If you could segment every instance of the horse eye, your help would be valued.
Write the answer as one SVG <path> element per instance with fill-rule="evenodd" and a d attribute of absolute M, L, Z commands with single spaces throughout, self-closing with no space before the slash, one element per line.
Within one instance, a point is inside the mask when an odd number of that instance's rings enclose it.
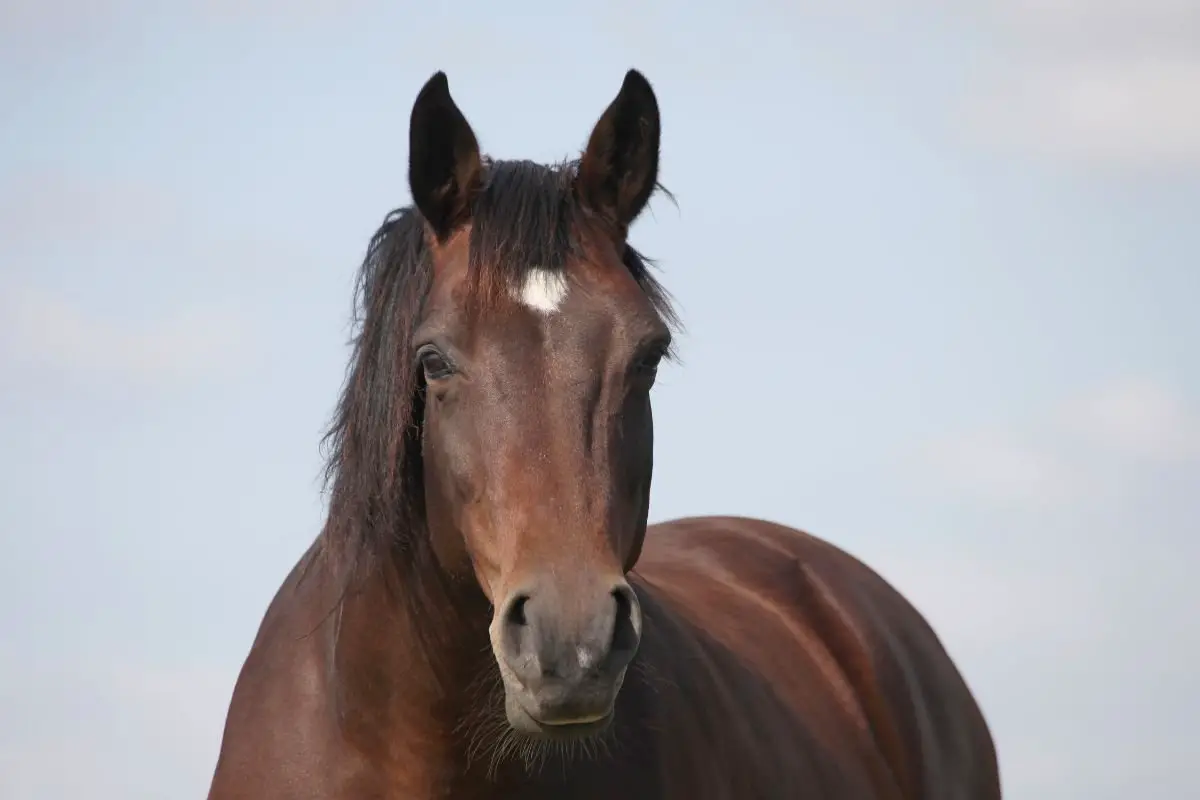
<path fill-rule="evenodd" d="M 433 381 L 445 379 L 454 373 L 454 368 L 440 353 L 434 350 L 426 350 L 420 354 L 420 362 L 427 381 Z"/>
<path fill-rule="evenodd" d="M 636 368 L 638 373 L 644 377 L 654 377 L 664 356 L 664 352 L 660 349 L 655 349 L 642 356 L 638 362 Z"/>

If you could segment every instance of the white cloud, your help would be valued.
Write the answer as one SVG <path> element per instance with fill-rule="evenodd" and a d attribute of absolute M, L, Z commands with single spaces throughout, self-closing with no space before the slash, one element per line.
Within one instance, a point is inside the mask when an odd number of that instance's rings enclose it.
<path fill-rule="evenodd" d="M 231 241 L 210 231 L 198 232 L 193 211 L 186 206 L 183 189 L 130 178 L 74 174 L 55 169 L 28 167 L 13 174 L 0 189 L 0 259 L 7 267 L 0 281 L 0 356 L 11 364 L 107 378 L 169 381 L 230 373 L 243 366 L 251 353 L 248 316 L 222 298 L 172 309 L 167 299 L 158 318 L 147 318 L 119 287 L 140 284 L 154 286 L 165 266 L 176 271 L 205 269 L 210 276 L 234 263 L 245 272 L 258 256 L 254 241 Z M 102 263 L 107 280 L 93 283 L 81 272 Z M 151 304 L 149 292 L 139 295 L 142 306 Z M 89 295 L 86 303 L 77 302 L 84 291 Z"/>
<path fill-rule="evenodd" d="M 296 22 L 298 14 L 300 20 L 316 21 L 344 21 L 354 13 L 379 5 L 376 0 L 195 0 L 196 6 L 206 13 L 245 18 L 256 15 L 272 14 L 276 22 Z"/>
<path fill-rule="evenodd" d="M 189 214 L 181 201 L 182 190 L 177 191 L 149 182 L 141 182 L 124 175 L 118 180 L 65 172 L 60 169 L 25 168 L 7 177 L 0 192 L 0 243 L 7 252 L 41 249 L 69 239 L 92 241 L 97 237 L 109 239 L 144 238 L 150 233 L 183 228 Z"/>
<path fill-rule="evenodd" d="M 1020 432 L 981 429 L 947 437 L 931 443 L 916 459 L 926 468 L 921 475 L 936 491 L 949 490 L 968 499 L 1001 506 L 1040 506 L 1059 503 L 1076 497 L 1083 487 L 1083 478 L 1057 454 Z"/>
<path fill-rule="evenodd" d="M 1011 147 L 1043 157 L 1054 157 L 1079 166 L 1103 166 L 1147 172 L 1200 167 L 1200 57 L 1168 56 L 1105 60 L 1071 61 L 1006 69 L 990 88 L 968 104 L 964 111 L 977 137 L 988 144 Z"/>
<path fill-rule="evenodd" d="M 952 548 L 891 549 L 886 546 L 871 556 L 871 564 L 925 614 L 954 652 L 969 658 L 982 658 L 999 648 L 1010 648 L 1051 641 L 1066 644 L 1063 632 L 1068 632 L 1071 646 L 1093 645 L 1104 634 L 1108 621 L 1094 612 L 1104 605 L 1103 595 L 1093 579 L 1064 572 L 1059 565 L 1047 561 L 1031 563 L 1022 559 L 999 560 L 997 554 L 1006 549 L 1002 542 L 983 543 L 967 540 Z"/>
<path fill-rule="evenodd" d="M 1077 36 L 1086 41 L 1109 41 L 1117 39 L 1127 42 L 1147 35 L 1164 38 L 1200 31 L 1200 6 L 1192 0 L 984 0 L 980 5 L 992 18 L 1002 21 L 1030 36 L 1048 33 L 1058 36 Z"/>
<path fill-rule="evenodd" d="M 1200 744 L 1193 723 L 1200 699 L 1193 686 L 1200 663 L 1200 631 L 1192 571 L 1200 553 L 1200 502 L 1193 488 L 1200 473 L 1200 414 L 1190 397 L 1164 380 L 1134 376 L 1093 387 L 1024 420 L 945 437 L 922 452 L 920 476 L 930 504 L 921 520 L 947 520 L 955 533 L 940 530 L 936 537 L 888 539 L 867 559 L 917 605 L 938 631 L 982 703 L 997 742 L 1007 794 L 1017 797 L 1128 797 L 1152 785 L 1176 795 L 1187 783 L 1191 754 Z"/>
<path fill-rule="evenodd" d="M 3 0 L 0 4 L 0 40 L 12 39 L 16 44 L 30 36 L 47 37 L 41 44 L 57 45 L 53 38 L 64 34 L 89 40 L 97 40 L 113 29 L 133 27 L 163 6 L 149 0 Z M 381 5 L 375 0 L 202 0 L 177 0 L 174 11 L 228 19 L 235 14 L 242 18 L 271 15 L 276 23 L 293 24 L 298 21 L 334 21 L 348 17 L 349 13 Z"/>
<path fill-rule="evenodd" d="M 1063 426 L 1087 442 L 1120 456 L 1170 462 L 1200 457 L 1200 413 L 1189 406 L 1182 393 L 1163 383 L 1145 379 L 1132 379 L 1105 386 L 1077 398 L 1062 414 Z"/>
<path fill-rule="evenodd" d="M 1136 475 L 1141 462 L 1176 463 L 1200 457 L 1200 414 L 1181 393 L 1163 382 L 1145 378 L 1128 378 L 1083 392 L 1041 418 L 1022 421 L 1008 428 L 992 427 L 954 433 L 928 444 L 915 458 L 920 467 L 915 476 L 924 490 L 947 491 L 971 501 L 981 501 L 994 506 L 1017 508 L 1061 506 L 1109 491 L 1118 491 Z"/>
<path fill-rule="evenodd" d="M 1143 172 L 1200 170 L 1200 3 L 1184 0 L 993 0 L 975 8 L 983 27 L 998 37 L 1000 45 L 989 74 L 986 70 L 973 85 L 963 111 L 967 127 L 980 141 L 1082 166 Z"/>
<path fill-rule="evenodd" d="M 244 365 L 249 354 L 248 322 L 227 308 L 191 308 L 148 324 L 136 325 L 90 313 L 49 292 L 22 287 L 9 288 L 0 302 L 0 351 L 13 363 L 69 373 L 146 380 L 194 379 L 201 376 L 227 374 Z"/>
<path fill-rule="evenodd" d="M 3 0 L 0 4 L 0 30 L 10 35 L 51 34 L 59 27 L 74 31 L 80 31 L 115 14 L 131 10 L 137 5 L 129 0 L 95 0 L 91 2 L 81 2 L 77 0 Z"/>

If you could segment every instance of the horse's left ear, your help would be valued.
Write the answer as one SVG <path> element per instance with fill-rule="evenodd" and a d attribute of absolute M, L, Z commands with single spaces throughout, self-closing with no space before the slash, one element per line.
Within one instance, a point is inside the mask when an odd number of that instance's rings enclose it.
<path fill-rule="evenodd" d="M 643 210 L 656 186 L 658 170 L 660 138 L 660 116 L 655 94 L 650 84 L 640 72 L 632 69 L 627 72 L 619 93 L 595 125 L 580 163 L 576 189 L 582 204 L 617 226 L 622 235 Z"/>
<path fill-rule="evenodd" d="M 450 95 L 447 78 L 444 72 L 438 71 L 428 80 L 416 98 L 410 117 L 409 182 L 413 201 L 439 240 L 444 240 L 468 219 L 472 200 L 480 182 L 482 173 L 482 159 L 477 139 L 470 125 Z"/>

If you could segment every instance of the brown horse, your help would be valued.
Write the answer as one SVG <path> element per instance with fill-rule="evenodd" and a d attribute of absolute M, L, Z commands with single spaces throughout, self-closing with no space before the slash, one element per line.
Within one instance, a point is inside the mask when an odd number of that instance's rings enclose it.
<path fill-rule="evenodd" d="M 647 526 L 653 450 L 650 392 L 660 361 L 671 353 L 672 309 L 626 234 L 657 187 L 660 128 L 657 98 L 643 75 L 631 70 L 576 161 L 555 166 L 487 160 L 439 71 L 419 92 L 410 120 L 409 180 L 414 206 L 390 213 L 369 246 L 356 295 L 362 312 L 351 366 L 331 432 L 330 508 L 325 528 L 279 590 L 263 621 L 233 694 L 209 800 L 500 798 L 986 800 L 1000 797 L 997 761 L 988 726 L 961 676 L 923 617 L 877 574 L 834 546 L 792 529 L 749 518 L 695 518 Z"/>

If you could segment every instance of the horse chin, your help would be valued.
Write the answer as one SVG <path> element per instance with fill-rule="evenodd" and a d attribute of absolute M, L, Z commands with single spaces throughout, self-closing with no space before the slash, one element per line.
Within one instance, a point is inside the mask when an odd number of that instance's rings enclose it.
<path fill-rule="evenodd" d="M 506 692 L 505 704 L 507 720 L 510 726 L 516 733 L 535 739 L 562 740 L 576 740 L 592 738 L 602 735 L 612 724 L 615 714 L 615 707 L 610 707 L 605 713 L 569 719 L 548 721 L 539 719 L 525 708 L 510 692 Z"/>

